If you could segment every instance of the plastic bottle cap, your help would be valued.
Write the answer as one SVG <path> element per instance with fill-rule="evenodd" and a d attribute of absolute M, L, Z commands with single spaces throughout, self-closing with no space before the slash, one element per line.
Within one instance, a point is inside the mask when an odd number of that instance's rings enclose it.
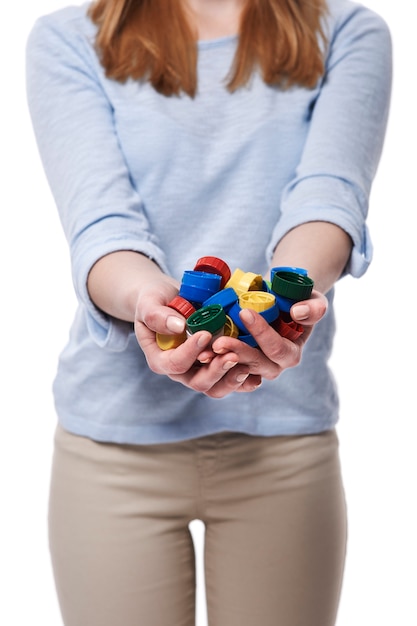
<path fill-rule="evenodd" d="M 304 331 L 304 327 L 300 324 L 294 321 L 287 322 L 279 318 L 272 326 L 282 337 L 295 341 L 302 335 Z"/>
<path fill-rule="evenodd" d="M 225 325 L 226 321 L 226 314 L 222 306 L 218 304 L 214 304 L 206 306 L 200 308 L 187 319 L 187 329 L 193 334 L 202 330 L 206 330 L 213 334 L 215 333 Z"/>
<path fill-rule="evenodd" d="M 237 302 L 229 309 L 228 314 L 241 333 L 247 333 L 248 331 L 243 322 L 240 318 L 239 314 L 242 309 L 238 302 Z"/>
<path fill-rule="evenodd" d="M 230 317 L 229 315 L 226 315 L 226 321 L 224 327 L 224 335 L 229 337 L 238 338 L 239 334 L 239 329 Z"/>
<path fill-rule="evenodd" d="M 263 280 L 262 276 L 251 272 L 245 272 L 239 268 L 235 269 L 230 278 L 226 284 L 226 288 L 231 286 L 236 292 L 239 296 L 243 293 L 248 291 L 255 290 L 260 291 L 262 290 Z"/>
<path fill-rule="evenodd" d="M 268 292 L 260 291 L 249 291 L 244 293 L 239 296 L 239 305 L 243 308 L 249 308 L 258 312 L 264 311 L 269 308 L 275 305 L 276 301 L 274 294 Z"/>
<path fill-rule="evenodd" d="M 173 309 L 182 315 L 187 318 L 196 311 L 195 307 L 187 300 L 181 296 L 177 295 L 166 305 Z"/>
<path fill-rule="evenodd" d="M 314 285 L 313 280 L 304 274 L 298 274 L 294 272 L 283 271 L 279 271 L 274 273 L 271 290 L 281 296 L 296 301 L 304 300 L 310 298 L 312 290 Z"/>
<path fill-rule="evenodd" d="M 307 276 L 308 273 L 306 269 L 298 267 L 284 266 L 276 266 L 278 267 L 273 267 L 270 272 L 271 282 L 273 279 L 273 277 L 276 272 L 291 272 Z"/>
<path fill-rule="evenodd" d="M 217 274 L 221 276 L 221 289 L 225 286 L 231 275 L 231 271 L 227 263 L 221 259 L 217 257 L 213 256 L 207 256 L 199 258 L 193 270 Z"/>
<path fill-rule="evenodd" d="M 165 350 L 173 349 L 177 347 L 183 343 L 187 338 L 185 330 L 183 333 L 179 334 L 172 335 L 168 335 L 156 333 L 156 343 L 160 349 Z"/>
<path fill-rule="evenodd" d="M 181 284 L 198 287 L 205 289 L 210 290 L 214 292 L 220 290 L 221 276 L 217 274 L 207 272 L 192 270 L 186 270 L 183 274 Z"/>
<path fill-rule="evenodd" d="M 207 272 L 203 272 L 191 270 L 188 270 L 183 273 L 182 281 L 180 286 L 179 295 L 192 303 L 202 303 L 216 292 L 220 290 L 221 276 L 216 274 L 211 274 Z"/>
<path fill-rule="evenodd" d="M 211 304 L 219 304 L 227 311 L 239 299 L 234 289 L 230 287 L 221 290 L 214 294 L 209 298 L 203 302 L 203 306 L 207 306 Z"/>
<path fill-rule="evenodd" d="M 277 294 L 275 294 L 276 300 L 280 309 L 281 312 L 289 313 L 291 308 L 297 301 L 295 300 L 283 297 Z"/>

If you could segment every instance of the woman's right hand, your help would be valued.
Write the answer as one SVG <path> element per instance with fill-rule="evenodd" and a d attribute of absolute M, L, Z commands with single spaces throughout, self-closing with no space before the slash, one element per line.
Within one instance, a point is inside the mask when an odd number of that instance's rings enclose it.
<path fill-rule="evenodd" d="M 137 301 L 134 325 L 137 340 L 145 355 L 148 365 L 153 372 L 166 376 L 196 391 L 214 398 L 220 398 L 241 389 L 243 382 L 245 391 L 254 391 L 261 383 L 261 376 L 250 374 L 248 365 L 239 362 L 238 356 L 231 351 L 217 356 L 213 352 L 210 359 L 206 357 L 209 352 L 212 335 L 206 331 L 201 331 L 189 337 L 175 349 L 161 350 L 156 341 L 156 333 L 167 334 L 181 334 L 185 328 L 185 318 L 166 305 L 178 292 L 178 288 L 170 278 L 165 277 L 141 287 Z M 204 352 L 206 363 L 199 362 L 199 357 Z"/>
<path fill-rule="evenodd" d="M 142 254 L 127 250 L 114 252 L 100 258 L 91 269 L 88 278 L 88 289 L 91 299 L 99 309 L 115 318 L 129 322 L 133 322 L 137 339 L 151 370 L 158 374 L 167 376 L 196 391 L 212 397 L 222 397 L 237 390 L 245 382 L 243 391 L 251 391 L 260 385 L 261 379 L 259 375 L 250 375 L 248 365 L 239 361 L 238 355 L 227 350 L 221 355 L 215 355 L 211 350 L 212 335 L 207 332 L 199 332 L 190 337 L 181 345 L 174 349 L 164 351 L 156 343 L 156 333 L 167 334 L 181 334 L 185 327 L 185 318 L 167 305 L 178 292 L 180 284 L 162 271 L 157 264 Z M 201 362 L 200 355 L 205 362 Z"/>

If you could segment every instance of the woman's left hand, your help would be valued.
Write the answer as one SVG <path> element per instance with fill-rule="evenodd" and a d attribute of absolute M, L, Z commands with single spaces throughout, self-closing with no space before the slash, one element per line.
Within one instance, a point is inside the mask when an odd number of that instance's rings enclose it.
<path fill-rule="evenodd" d="M 250 309 L 242 309 L 240 316 L 246 327 L 257 343 L 258 347 L 254 348 L 237 339 L 225 336 L 218 338 L 212 345 L 212 354 L 220 355 L 226 353 L 235 353 L 240 363 L 248 366 L 250 375 L 246 382 L 250 386 L 252 377 L 255 376 L 271 380 L 277 377 L 286 369 L 297 366 L 301 359 L 303 348 L 315 325 L 326 313 L 328 304 L 326 296 L 313 289 L 311 299 L 292 305 L 291 316 L 293 320 L 303 325 L 304 331 L 302 335 L 294 341 L 283 337 L 275 330 L 257 313 Z M 245 391 L 246 380 L 237 391 Z M 204 360 L 205 354 L 200 354 L 200 360 Z M 208 352 L 207 359 L 211 358 Z"/>

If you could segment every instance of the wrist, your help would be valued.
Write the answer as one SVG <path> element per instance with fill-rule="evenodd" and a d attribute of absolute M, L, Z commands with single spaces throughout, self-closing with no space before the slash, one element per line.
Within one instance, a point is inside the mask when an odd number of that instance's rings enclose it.
<path fill-rule="evenodd" d="M 87 282 L 88 291 L 91 299 L 99 309 L 111 316 L 124 321 L 133 322 L 135 318 L 136 305 L 141 292 L 146 286 L 159 280 L 165 275 L 156 263 L 142 254 L 132 251 L 118 251 L 104 256 L 97 261 L 90 270 Z"/>

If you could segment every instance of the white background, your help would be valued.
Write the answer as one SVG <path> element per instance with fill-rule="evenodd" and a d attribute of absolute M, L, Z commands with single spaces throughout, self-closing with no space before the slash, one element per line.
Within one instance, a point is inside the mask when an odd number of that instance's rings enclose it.
<path fill-rule="evenodd" d="M 414 507 L 417 469 L 416 438 L 415 329 L 416 290 L 415 237 L 416 127 L 415 98 L 412 94 L 417 53 L 412 3 L 402 0 L 369 0 L 366 4 L 384 16 L 390 26 L 394 45 L 394 86 L 390 121 L 383 156 L 372 192 L 369 223 L 375 248 L 374 263 L 362 280 L 347 278 L 339 283 L 337 295 L 338 331 L 333 364 L 341 395 L 342 407 L 339 433 L 350 520 L 348 556 L 338 626 L 416 626 L 417 516 Z M 74 307 L 66 245 L 37 154 L 26 106 L 24 78 L 24 57 L 26 37 L 36 17 L 66 5 L 66 0 L 33 0 L 29 3 L 9 2 L 3 8 L 0 29 L 1 60 L 1 175 L 1 341 L 2 381 L 0 399 L 1 438 L 0 469 L 0 566 L 1 584 L 0 623 L 5 626 L 61 625 L 51 573 L 47 545 L 46 514 L 52 437 L 55 423 L 51 389 L 58 353 L 65 342 Z M 202 584 L 198 585 L 199 626 L 205 626 Z M 194 525 L 201 583 L 201 525 Z"/>

